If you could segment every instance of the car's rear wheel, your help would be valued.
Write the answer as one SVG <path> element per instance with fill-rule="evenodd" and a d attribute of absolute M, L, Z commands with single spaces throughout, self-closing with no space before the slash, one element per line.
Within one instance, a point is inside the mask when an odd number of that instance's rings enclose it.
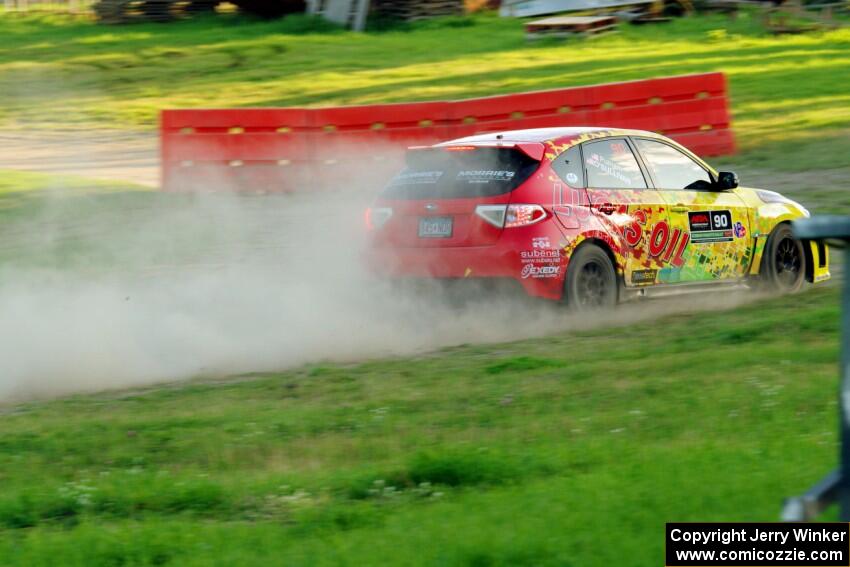
<path fill-rule="evenodd" d="M 565 291 L 564 295 L 568 307 L 574 311 L 587 311 L 607 309 L 613 308 L 617 304 L 618 292 L 616 273 L 612 262 L 607 253 L 597 245 L 587 244 L 578 249 L 570 258 L 565 283 Z"/>
<path fill-rule="evenodd" d="M 783 224 L 775 229 L 768 239 L 763 255 L 761 280 L 769 290 L 781 293 L 792 293 L 800 290 L 804 284 L 806 272 L 806 257 L 803 243 L 795 238 L 789 225 Z"/>

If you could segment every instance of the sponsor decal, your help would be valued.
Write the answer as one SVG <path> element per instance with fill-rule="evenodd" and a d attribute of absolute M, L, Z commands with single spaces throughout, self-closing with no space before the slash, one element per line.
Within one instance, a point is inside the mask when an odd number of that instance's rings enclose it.
<path fill-rule="evenodd" d="M 632 185 L 632 180 L 627 174 L 623 172 L 619 165 L 612 160 L 609 159 L 594 152 L 586 161 L 587 166 L 593 167 L 598 169 L 603 173 L 615 178 L 627 186 Z"/>
<path fill-rule="evenodd" d="M 520 251 L 520 260 L 523 265 L 520 274 L 523 279 L 532 278 L 536 279 L 545 278 L 557 278 L 561 271 L 560 265 L 562 257 L 561 250 L 556 248 L 552 248 L 549 237 L 536 237 L 532 239 L 532 250 L 528 250 Z"/>
<path fill-rule="evenodd" d="M 729 242 L 734 240 L 735 230 L 733 226 L 731 212 L 728 210 L 718 210 L 716 211 L 693 211 L 688 213 L 689 224 L 691 240 L 697 244 L 706 243 Z M 741 225 L 741 229 L 745 228 Z"/>
<path fill-rule="evenodd" d="M 553 185 L 553 207 L 556 214 L 564 216 L 573 216 L 580 222 L 591 216 L 590 204 L 585 189 L 577 189 L 556 181 Z"/>
<path fill-rule="evenodd" d="M 649 254 L 653 257 L 658 257 L 662 261 L 670 264 L 676 267 L 681 267 L 684 263 L 683 254 L 690 240 L 690 235 L 677 228 L 671 231 L 666 221 L 661 221 L 654 226 L 650 239 Z"/>
<path fill-rule="evenodd" d="M 546 263 L 557 262 L 561 259 L 561 254 L 559 249 L 534 249 L 536 250 L 520 251 L 520 258 L 523 263 L 536 262 L 542 262 Z"/>
<path fill-rule="evenodd" d="M 466 170 L 464 171 L 460 171 L 457 175 L 456 180 L 465 181 L 469 183 L 488 183 L 492 181 L 504 182 L 509 181 L 515 176 L 515 172 L 507 170 Z"/>
<path fill-rule="evenodd" d="M 670 240 L 669 244 L 665 249 L 662 259 L 665 262 L 671 263 L 673 266 L 680 267 L 684 264 L 683 254 L 690 241 L 690 235 L 677 228 L 673 231 L 673 235 Z"/>
<path fill-rule="evenodd" d="M 654 257 L 659 256 L 664 250 L 668 242 L 670 234 L 668 224 L 662 221 L 655 225 L 651 234 L 649 244 L 649 254 Z"/>
<path fill-rule="evenodd" d="M 578 176 L 574 173 L 571 172 L 566 175 L 566 181 L 572 185 L 576 185 L 578 182 Z"/>
<path fill-rule="evenodd" d="M 678 228 L 671 230 L 666 221 L 659 221 L 653 228 L 649 237 L 648 252 L 651 257 L 655 257 L 676 267 L 684 266 L 684 253 L 691 239 L 691 235 Z M 632 221 L 623 227 L 623 236 L 627 245 L 632 248 L 638 247 L 643 238 L 643 229 L 647 221 L 647 216 L 644 210 L 638 209 L 633 212 Z"/>
<path fill-rule="evenodd" d="M 647 222 L 646 211 L 638 209 L 634 213 L 631 222 L 624 227 L 623 235 L 626 242 L 630 247 L 635 247 L 639 244 L 643 237 L 643 228 Z"/>
<path fill-rule="evenodd" d="M 734 231 L 737 238 L 743 238 L 745 237 L 747 233 L 746 229 L 742 223 L 738 221 L 735 225 Z"/>
<path fill-rule="evenodd" d="M 560 272 L 560 265 L 552 265 L 536 266 L 532 264 L 526 264 L 521 271 L 521 276 L 523 279 L 532 278 L 536 279 L 543 278 L 553 278 L 558 276 Z"/>
<path fill-rule="evenodd" d="M 689 215 L 689 223 L 691 231 L 702 231 L 711 230 L 710 213 L 708 212 L 691 212 Z"/>
<path fill-rule="evenodd" d="M 612 142 L 610 145 L 612 152 L 617 155 L 626 153 L 627 149 L 625 143 L 621 142 Z"/>
<path fill-rule="evenodd" d="M 394 177 L 390 184 L 394 185 L 434 184 L 437 183 L 443 174 L 443 171 L 424 171 L 420 172 L 412 172 L 402 173 Z"/>
<path fill-rule="evenodd" d="M 658 271 L 654 269 L 646 269 L 642 270 L 637 270 L 633 271 L 631 276 L 631 280 L 633 284 L 651 284 L 655 283 Z"/>

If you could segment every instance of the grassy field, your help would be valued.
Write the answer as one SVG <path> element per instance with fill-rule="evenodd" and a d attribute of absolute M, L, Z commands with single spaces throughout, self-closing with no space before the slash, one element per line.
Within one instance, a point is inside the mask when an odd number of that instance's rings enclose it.
<path fill-rule="evenodd" d="M 342 365 L 314 365 L 295 371 L 14 406 L 4 411 L 0 439 L 0 558 L 8 565 L 93 565 L 621 565 L 660 565 L 665 521 L 776 520 L 782 498 L 808 486 L 835 463 L 836 294 L 828 289 L 722 312 L 666 317 L 635 325 L 490 346 L 461 346 L 425 356 Z"/>
<path fill-rule="evenodd" d="M 850 97 L 839 77 L 850 76 L 850 29 L 802 36 L 772 37 L 765 32 L 757 16 L 745 13 L 735 20 L 719 16 L 681 19 L 664 26 L 623 26 L 621 34 L 590 41 L 525 42 L 520 22 L 487 15 L 422 24 L 409 31 L 376 32 L 359 35 L 347 32 L 314 32 L 317 23 L 300 18 L 264 23 L 248 23 L 236 16 L 163 25 L 96 26 L 85 20 L 53 15 L 0 17 L 0 36 L 7 39 L 0 48 L 0 124 L 53 126 L 57 124 L 154 127 L 158 109 L 169 107 L 319 105 L 454 98 L 687 73 L 721 70 L 729 75 L 738 134 L 745 150 L 768 144 L 829 136 L 846 138 L 850 129 Z"/>
<path fill-rule="evenodd" d="M 621 326 L 488 346 L 465 345 L 426 355 L 346 364 L 315 364 L 294 370 L 0 407 L 0 565 L 69 565 L 661 565 L 664 521 L 775 520 L 783 497 L 800 492 L 832 467 L 835 461 L 837 308 L 835 287 L 734 309 L 681 313 Z M 518 23 L 487 16 L 422 24 L 411 30 L 350 35 L 301 19 L 248 24 L 238 18 L 109 28 L 53 15 L 0 17 L 0 128 L 152 128 L 161 106 L 310 105 L 460 97 L 721 69 L 730 77 L 735 125 L 745 152 L 718 162 L 744 171 L 744 181 L 778 189 L 818 212 L 849 211 L 850 101 L 843 76 L 850 76 L 849 30 L 793 37 L 769 37 L 754 18 L 696 17 L 661 27 L 624 28 L 621 34 L 592 41 L 525 43 Z M 176 204 L 172 197 L 152 193 L 114 194 L 113 184 L 2 171 L 0 175 L 0 261 L 16 254 L 37 264 L 38 242 L 8 247 L 16 228 L 44 220 L 39 188 L 84 195 L 49 218 L 72 225 L 74 238 L 56 238 L 63 262 L 89 261 L 85 216 L 126 224 Z"/>
<path fill-rule="evenodd" d="M 0 200 L 13 199 L 34 192 L 51 191 L 63 192 L 71 196 L 89 192 L 102 193 L 111 191 L 122 191 L 143 190 L 142 186 L 134 186 L 123 181 L 105 181 L 95 180 L 85 177 L 12 170 L 6 170 L 0 169 Z"/>

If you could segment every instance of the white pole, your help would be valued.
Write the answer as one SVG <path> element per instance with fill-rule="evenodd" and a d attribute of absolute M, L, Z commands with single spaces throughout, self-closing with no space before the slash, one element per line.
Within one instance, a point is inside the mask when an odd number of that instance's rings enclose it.
<path fill-rule="evenodd" d="M 353 23 L 353 30 L 360 32 L 364 31 L 370 6 L 370 0 L 358 0 L 357 8 L 354 22 Z"/>

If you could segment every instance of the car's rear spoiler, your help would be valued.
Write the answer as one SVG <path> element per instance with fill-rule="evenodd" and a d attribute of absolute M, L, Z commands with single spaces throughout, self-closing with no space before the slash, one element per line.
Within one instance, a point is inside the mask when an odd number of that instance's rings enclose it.
<path fill-rule="evenodd" d="M 408 148 L 408 151 L 443 150 L 446 151 L 473 151 L 478 148 L 515 148 L 521 151 L 529 157 L 537 161 L 542 161 L 545 154 L 545 147 L 543 143 L 535 142 L 518 142 L 496 141 L 489 141 L 485 142 L 455 143 L 435 145 L 436 146 L 413 146 Z"/>

